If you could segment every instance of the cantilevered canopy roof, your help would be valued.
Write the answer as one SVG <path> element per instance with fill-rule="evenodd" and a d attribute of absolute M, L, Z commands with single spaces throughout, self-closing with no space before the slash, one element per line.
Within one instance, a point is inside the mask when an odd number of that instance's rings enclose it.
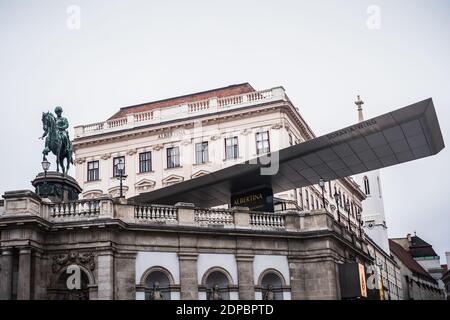
<path fill-rule="evenodd" d="M 172 204 L 179 202 L 190 202 L 202 207 L 210 207 L 229 203 L 231 194 L 240 190 L 255 188 L 262 185 L 270 185 L 275 193 L 316 184 L 322 176 L 325 181 L 333 180 L 434 155 L 440 152 L 445 147 L 432 99 L 431 98 L 386 114 L 293 146 L 268 154 L 267 158 L 272 160 L 270 165 L 261 157 L 222 169 L 213 173 L 150 192 L 141 194 L 133 198 L 134 202 L 145 203 Z M 272 175 L 260 174 L 269 167 L 276 168 L 278 163 L 279 169 Z"/>

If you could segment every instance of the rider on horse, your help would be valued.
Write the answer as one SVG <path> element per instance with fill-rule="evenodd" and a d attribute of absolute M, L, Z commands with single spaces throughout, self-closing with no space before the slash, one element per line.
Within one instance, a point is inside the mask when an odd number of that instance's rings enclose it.
<path fill-rule="evenodd" d="M 57 116 L 56 121 L 56 125 L 58 132 L 59 135 L 62 141 L 64 146 L 71 149 L 71 143 L 69 137 L 69 135 L 67 129 L 69 128 L 69 124 L 67 118 L 63 117 L 62 116 L 63 109 L 59 106 L 57 106 L 54 111 Z"/>

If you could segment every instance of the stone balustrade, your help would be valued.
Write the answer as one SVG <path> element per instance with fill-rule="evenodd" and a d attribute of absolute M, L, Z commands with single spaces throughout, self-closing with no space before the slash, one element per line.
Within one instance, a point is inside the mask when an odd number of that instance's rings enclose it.
<path fill-rule="evenodd" d="M 256 105 L 271 101 L 282 101 L 287 99 L 283 87 L 276 87 L 270 89 L 221 98 L 215 98 L 184 104 L 160 108 L 149 111 L 131 114 L 125 117 L 107 120 L 108 121 L 79 126 L 75 126 L 75 139 L 100 134 L 112 132 L 174 120 L 182 118 L 188 115 L 195 115 L 219 112 L 225 110 L 230 110 L 234 108 L 240 108 L 244 106 Z"/>
<path fill-rule="evenodd" d="M 271 213 L 250 211 L 247 207 L 237 207 L 230 209 L 217 209 L 199 208 L 191 203 L 179 203 L 173 206 L 150 204 L 139 204 L 131 203 L 124 199 L 102 197 L 94 199 L 57 203 L 52 203 L 47 200 L 39 198 L 36 194 L 30 191 L 13 191 L 5 193 L 4 200 L 1 204 L 0 213 L 0 224 L 8 219 L 18 217 L 30 217 L 37 216 L 48 221 L 57 223 L 89 221 L 91 223 L 104 223 L 105 220 L 116 221 L 140 225 L 163 224 L 199 228 L 221 228 L 241 230 L 257 230 L 261 232 L 305 232 L 326 230 L 336 232 L 348 241 L 354 242 L 358 239 L 364 239 L 364 231 L 360 235 L 360 230 L 354 223 L 349 231 L 345 221 L 338 222 L 332 214 L 322 210 L 312 211 L 287 210 L 280 212 Z"/>

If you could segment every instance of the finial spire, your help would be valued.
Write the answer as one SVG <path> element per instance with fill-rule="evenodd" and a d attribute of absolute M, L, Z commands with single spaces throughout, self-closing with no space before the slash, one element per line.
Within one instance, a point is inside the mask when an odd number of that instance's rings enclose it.
<path fill-rule="evenodd" d="M 361 100 L 360 95 L 357 95 L 357 101 L 353 102 L 358 106 L 358 121 L 360 122 L 364 121 L 364 119 L 362 105 L 365 103 Z"/>

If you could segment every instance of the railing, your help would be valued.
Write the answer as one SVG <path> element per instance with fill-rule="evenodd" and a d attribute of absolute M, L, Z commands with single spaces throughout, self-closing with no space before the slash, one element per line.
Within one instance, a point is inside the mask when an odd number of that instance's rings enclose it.
<path fill-rule="evenodd" d="M 284 229 L 285 227 L 285 218 L 284 216 L 279 214 L 265 213 L 258 213 L 254 212 L 250 213 L 250 225 L 258 228 L 279 229 Z"/>
<path fill-rule="evenodd" d="M 107 127 L 110 128 L 114 128 L 123 126 L 127 124 L 127 118 L 118 118 L 120 119 L 116 119 L 108 120 L 107 123 Z"/>
<path fill-rule="evenodd" d="M 134 114 L 134 121 L 137 122 L 143 122 L 148 121 L 153 119 L 153 112 L 151 111 L 146 111 L 148 112 L 143 112 Z"/>
<path fill-rule="evenodd" d="M 81 218 L 79 217 L 88 218 L 95 218 L 99 216 L 100 212 L 100 200 L 81 200 L 83 201 L 78 201 L 50 204 L 46 205 L 49 211 L 49 216 L 52 218 Z"/>
<path fill-rule="evenodd" d="M 75 138 L 87 136 L 129 128 L 140 126 L 151 123 L 158 123 L 162 121 L 181 119 L 185 117 L 190 113 L 216 111 L 220 111 L 220 109 L 229 109 L 235 107 L 239 107 L 246 104 L 256 104 L 273 99 L 285 99 L 284 90 L 280 87 L 270 89 L 247 93 L 239 95 L 219 98 L 212 98 L 208 100 L 197 101 L 192 103 L 176 105 L 163 108 L 159 108 L 149 111 L 130 114 L 126 117 L 108 120 L 109 121 L 85 125 L 75 127 Z"/>
<path fill-rule="evenodd" d="M 178 218 L 178 209 L 174 207 L 170 206 L 154 205 L 136 205 L 134 208 L 134 216 L 137 221 L 158 222 L 176 222 Z"/>
<path fill-rule="evenodd" d="M 188 104 L 188 112 L 195 112 L 205 110 L 209 108 L 209 100 L 205 100 L 203 101 L 202 101 L 191 103 Z"/>
<path fill-rule="evenodd" d="M 234 225 L 234 217 L 232 212 L 227 210 L 203 209 L 194 209 L 194 220 L 197 224 L 202 226 L 215 225 Z"/>

